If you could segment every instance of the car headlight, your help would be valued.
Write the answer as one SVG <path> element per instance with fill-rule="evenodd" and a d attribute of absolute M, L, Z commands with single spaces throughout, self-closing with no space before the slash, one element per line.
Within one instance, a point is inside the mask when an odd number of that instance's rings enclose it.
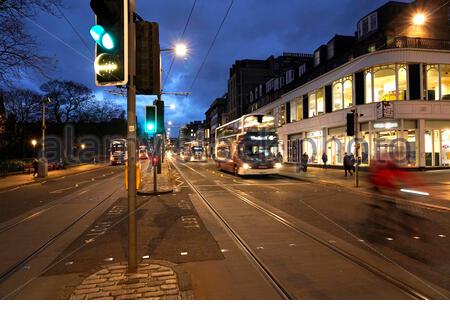
<path fill-rule="evenodd" d="M 246 170 L 250 169 L 250 165 L 246 163 L 245 162 L 242 166 L 243 169 Z"/>
<path fill-rule="evenodd" d="M 282 164 L 280 163 L 275 163 L 275 168 L 279 169 L 282 168 Z"/>

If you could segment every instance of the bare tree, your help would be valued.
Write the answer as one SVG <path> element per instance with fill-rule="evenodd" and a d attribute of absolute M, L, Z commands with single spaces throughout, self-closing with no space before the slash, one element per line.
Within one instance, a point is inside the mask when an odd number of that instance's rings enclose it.
<path fill-rule="evenodd" d="M 92 102 L 94 98 L 92 90 L 82 84 L 71 81 L 51 80 L 41 86 L 41 90 L 52 100 L 48 107 L 50 112 L 50 119 L 58 123 L 64 123 L 78 121 L 82 113 Z"/>
<path fill-rule="evenodd" d="M 43 97 L 38 93 L 34 91 L 26 89 L 14 89 L 4 93 L 4 102 L 7 116 L 9 117 L 13 116 L 17 122 L 22 123 L 31 122 L 36 121 L 40 112 L 40 103 Z"/>
<path fill-rule="evenodd" d="M 12 86 L 15 80 L 21 78 L 24 71 L 29 70 L 45 75 L 50 65 L 51 59 L 38 54 L 38 46 L 35 40 L 27 31 L 25 27 L 26 22 L 35 18 L 39 12 L 45 12 L 56 16 L 56 8 L 61 5 L 61 0 L 0 0 L 0 86 Z"/>
<path fill-rule="evenodd" d="M 110 100 L 103 100 L 101 101 L 97 100 L 93 100 L 89 105 L 84 111 L 80 120 L 84 122 L 93 122 L 97 123 L 102 122 L 109 122 L 114 119 L 117 119 L 121 117 L 121 113 L 123 110 L 119 105 L 114 102 Z"/>

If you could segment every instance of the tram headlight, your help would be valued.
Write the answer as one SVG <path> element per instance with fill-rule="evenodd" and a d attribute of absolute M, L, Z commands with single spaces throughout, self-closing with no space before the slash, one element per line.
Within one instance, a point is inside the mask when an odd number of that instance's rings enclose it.
<path fill-rule="evenodd" d="M 275 168 L 278 169 L 282 168 L 282 164 L 280 163 L 275 163 Z"/>
<path fill-rule="evenodd" d="M 250 165 L 246 163 L 245 162 L 242 166 L 243 169 L 246 170 L 250 169 Z"/>

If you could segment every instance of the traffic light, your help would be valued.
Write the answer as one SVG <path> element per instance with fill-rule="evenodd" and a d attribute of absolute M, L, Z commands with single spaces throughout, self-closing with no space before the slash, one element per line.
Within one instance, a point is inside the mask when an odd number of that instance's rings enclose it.
<path fill-rule="evenodd" d="M 96 42 L 94 67 L 95 71 L 96 86 L 114 86 L 127 84 L 128 80 L 128 0 L 91 0 L 90 5 L 96 16 L 96 24 L 89 30 L 92 37 Z"/>
<path fill-rule="evenodd" d="M 157 95 L 161 94 L 161 63 L 159 37 L 159 27 L 158 23 L 143 21 L 136 22 L 136 89 L 138 94 L 153 95 Z"/>
<path fill-rule="evenodd" d="M 146 108 L 145 121 L 145 132 L 150 133 L 156 133 L 157 131 L 157 111 L 156 106 L 147 106 Z"/>
<path fill-rule="evenodd" d="M 156 105 L 157 109 L 157 122 L 156 120 L 157 126 L 157 133 L 159 134 L 163 134 L 165 130 L 164 111 L 164 101 L 162 100 L 155 100 L 154 103 Z"/>
<path fill-rule="evenodd" d="M 347 136 L 354 136 L 355 134 L 355 115 L 352 111 L 352 113 L 347 113 L 346 117 L 347 123 Z"/>

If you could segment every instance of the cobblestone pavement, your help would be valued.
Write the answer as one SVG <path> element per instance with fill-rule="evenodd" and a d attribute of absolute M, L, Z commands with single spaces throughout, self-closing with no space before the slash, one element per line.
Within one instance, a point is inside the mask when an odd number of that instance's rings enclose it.
<path fill-rule="evenodd" d="M 71 300 L 182 300 L 187 300 L 194 299 L 194 295 L 190 285 L 190 277 L 176 265 L 163 261 L 150 261 L 146 263 L 139 264 L 137 273 L 133 274 L 127 274 L 127 265 L 124 263 L 119 263 L 103 266 L 101 270 L 89 276 L 79 285 L 75 288 L 70 297 Z"/>

